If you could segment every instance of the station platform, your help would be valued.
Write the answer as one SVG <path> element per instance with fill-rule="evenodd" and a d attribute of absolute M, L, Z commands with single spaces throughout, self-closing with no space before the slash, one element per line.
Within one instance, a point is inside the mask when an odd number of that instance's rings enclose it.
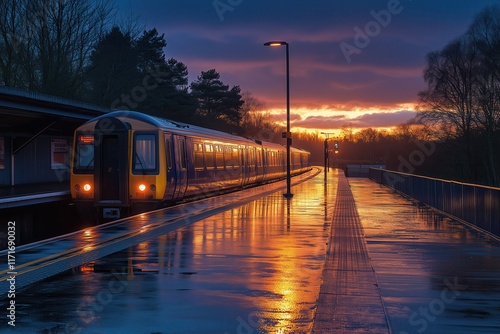
<path fill-rule="evenodd" d="M 30 284 L 16 292 L 16 328 L 10 327 L 5 319 L 0 324 L 1 333 L 225 333 L 500 333 L 500 242 L 460 223 L 436 214 L 368 179 L 346 178 L 340 170 L 294 182 L 292 189 L 293 199 L 287 200 L 282 195 L 286 183 L 275 183 L 272 189 L 254 188 L 246 201 L 232 193 L 182 210 L 190 218 L 169 232 L 163 227 L 177 213 L 169 210 L 138 216 L 126 227 L 122 226 L 110 235 L 93 230 L 78 233 L 82 245 L 59 245 L 41 255 L 71 249 L 79 250 L 84 262 L 47 279 Z M 105 244 L 95 239 L 100 235 L 112 245 L 118 245 L 127 234 L 130 238 L 110 253 L 96 255 L 91 252 Z M 0 303 L 9 302 L 3 289 Z M 229 206 L 216 207 L 228 199 Z M 27 247 L 35 257 L 36 248 Z"/>
<path fill-rule="evenodd" d="M 58 182 L 56 183 L 50 183 L 27 185 L 5 186 L 0 187 L 0 209 L 12 208 L 45 203 L 54 202 L 65 200 L 70 198 L 70 187 L 69 182 Z"/>

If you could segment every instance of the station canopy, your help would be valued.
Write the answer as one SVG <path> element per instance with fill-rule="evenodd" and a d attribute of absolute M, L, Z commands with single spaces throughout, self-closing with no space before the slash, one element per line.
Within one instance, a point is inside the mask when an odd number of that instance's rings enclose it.
<path fill-rule="evenodd" d="M 42 133 L 51 135 L 72 136 L 74 129 L 88 120 L 96 117 L 111 111 L 110 109 L 94 105 L 68 99 L 2 86 L 0 86 L 0 135 L 24 135 L 31 136 Z"/>

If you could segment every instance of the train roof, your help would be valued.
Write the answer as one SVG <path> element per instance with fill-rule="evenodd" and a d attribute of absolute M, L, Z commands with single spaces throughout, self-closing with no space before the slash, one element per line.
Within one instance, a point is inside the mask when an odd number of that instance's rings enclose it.
<path fill-rule="evenodd" d="M 247 143 L 262 143 L 265 147 L 277 149 L 283 149 L 284 146 L 279 144 L 254 140 L 244 137 L 198 126 L 170 120 L 145 114 L 139 112 L 127 110 L 118 110 L 120 111 L 115 111 L 102 115 L 87 122 L 87 123 L 99 120 L 100 119 L 108 117 L 114 117 L 129 118 L 144 122 L 173 133 L 182 135 L 191 136 L 209 137 L 215 139 L 222 140 L 222 139 Z M 306 153 L 310 152 L 296 148 L 291 148 L 295 151 L 298 151 Z"/>

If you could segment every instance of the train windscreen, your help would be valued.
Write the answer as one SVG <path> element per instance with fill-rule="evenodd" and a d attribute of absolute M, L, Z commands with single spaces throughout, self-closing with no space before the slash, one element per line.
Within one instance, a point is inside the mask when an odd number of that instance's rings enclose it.
<path fill-rule="evenodd" d="M 88 174 L 93 173 L 94 167 L 94 135 L 90 134 L 78 133 L 76 137 L 76 143 L 74 161 L 74 173 L 81 174 Z"/>

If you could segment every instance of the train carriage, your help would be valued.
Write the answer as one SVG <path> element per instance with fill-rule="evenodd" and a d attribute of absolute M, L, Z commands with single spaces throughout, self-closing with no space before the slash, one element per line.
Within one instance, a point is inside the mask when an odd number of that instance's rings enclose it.
<path fill-rule="evenodd" d="M 131 111 L 116 111 L 101 116 L 85 123 L 75 131 L 73 155 L 71 170 L 71 194 L 74 201 L 78 206 L 87 206 L 97 208 L 100 218 L 118 218 L 128 214 L 152 209 L 187 198 L 238 188 L 286 177 L 286 149 L 282 145 L 257 141 L 213 130 L 166 120 Z M 293 160 L 292 173 L 296 174 L 308 169 L 309 152 L 292 147 L 291 156 Z"/>

